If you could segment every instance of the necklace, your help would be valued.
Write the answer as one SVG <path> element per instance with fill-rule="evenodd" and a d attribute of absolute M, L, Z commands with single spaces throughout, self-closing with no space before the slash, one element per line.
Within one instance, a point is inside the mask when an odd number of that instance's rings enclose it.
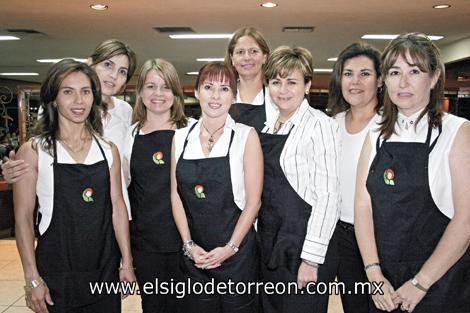
<path fill-rule="evenodd" d="M 207 147 L 209 152 L 211 152 L 214 146 L 215 142 L 214 135 L 221 129 L 225 126 L 225 123 L 220 127 L 213 132 L 211 133 L 204 124 L 202 121 L 201 123 L 204 129 L 208 132 L 210 136 L 208 140 L 208 144 Z"/>
<path fill-rule="evenodd" d="M 279 116 L 278 119 L 276 121 L 275 125 L 273 129 L 273 134 L 277 134 L 284 124 L 286 122 L 281 122 Z"/>
<path fill-rule="evenodd" d="M 84 140 L 81 140 L 81 144 L 80 147 L 74 149 L 70 144 L 63 139 L 60 139 L 61 143 L 63 143 L 66 149 L 72 152 L 73 153 L 78 153 L 82 151 L 84 149 L 87 142 L 91 138 L 84 138 Z"/>

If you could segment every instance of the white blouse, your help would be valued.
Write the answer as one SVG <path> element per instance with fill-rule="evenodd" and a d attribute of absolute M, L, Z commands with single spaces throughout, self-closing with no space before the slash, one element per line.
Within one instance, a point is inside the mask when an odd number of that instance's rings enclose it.
<path fill-rule="evenodd" d="M 452 218 L 454 214 L 454 208 L 452 194 L 452 182 L 450 173 L 449 156 L 454 140 L 459 129 L 463 123 L 468 122 L 466 119 L 450 114 L 444 113 L 442 121 L 442 132 L 436 144 L 430 154 L 429 158 L 428 175 L 430 188 L 432 197 L 435 203 L 441 212 L 448 217 Z M 397 124 L 395 128 L 396 134 L 394 134 L 386 141 L 393 142 L 425 142 L 428 129 L 428 119 L 426 114 L 417 124 L 417 119 L 422 110 L 409 117 L 399 113 L 397 120 Z M 376 143 L 379 132 L 370 131 L 370 141 L 372 149 L 369 161 L 370 166 L 376 154 Z M 438 129 L 432 129 L 431 144 L 439 133 Z"/>
<path fill-rule="evenodd" d="M 340 220 L 352 224 L 354 223 L 354 202 L 356 181 L 357 169 L 357 165 L 364 141 L 370 129 L 375 129 L 379 127 L 378 123 L 382 120 L 380 114 L 376 114 L 370 121 L 361 131 L 352 134 L 347 131 L 345 121 L 346 112 L 342 112 L 337 114 L 334 118 L 338 123 L 341 137 L 341 146 L 339 156 L 339 172 L 340 194 Z"/>
<path fill-rule="evenodd" d="M 308 226 L 301 257 L 303 259 L 322 264 L 326 254 L 329 242 L 335 228 L 339 213 L 338 207 L 339 197 L 338 166 L 338 158 L 340 143 L 338 124 L 324 113 L 309 106 L 308 101 L 304 100 L 292 117 L 284 123 L 278 133 L 280 135 L 290 134 L 281 153 L 279 163 L 289 183 L 301 198 L 313 207 L 308 222 Z M 277 116 L 267 121 L 262 133 L 272 133 L 277 119 Z"/>
<path fill-rule="evenodd" d="M 42 149 L 41 145 L 38 142 L 38 174 L 36 186 L 36 193 L 38 198 L 39 208 L 38 209 L 42 216 L 39 225 L 39 233 L 42 234 L 46 231 L 50 224 L 53 212 L 54 192 L 54 187 L 53 156 L 52 156 Z M 87 156 L 82 164 L 94 164 L 104 159 L 96 141 L 93 140 Z M 57 141 L 57 162 L 65 164 L 77 164 L 60 142 L 61 141 Z M 107 160 L 110 169 L 113 163 L 113 158 L 111 146 L 102 139 L 98 139 L 107 159 Z"/>
<path fill-rule="evenodd" d="M 227 155 L 232 130 L 235 132 L 233 141 L 230 150 L 230 166 L 231 178 L 234 200 L 238 207 L 243 210 L 246 204 L 245 193 L 243 158 L 245 149 L 245 145 L 250 131 L 253 128 L 240 123 L 236 123 L 228 114 L 223 133 L 214 146 L 212 150 L 207 158 L 221 157 Z M 201 159 L 206 158 L 203 152 L 199 136 L 201 123 L 197 123 L 191 132 L 188 137 L 188 141 L 183 158 L 186 159 Z M 181 155 L 186 137 L 191 126 L 176 130 L 174 137 L 175 149 L 175 157 L 177 162 Z"/>

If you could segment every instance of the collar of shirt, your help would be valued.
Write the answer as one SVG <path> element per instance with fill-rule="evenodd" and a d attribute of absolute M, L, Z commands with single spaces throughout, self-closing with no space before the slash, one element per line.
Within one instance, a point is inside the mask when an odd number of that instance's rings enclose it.
<path fill-rule="evenodd" d="M 292 124 L 297 126 L 300 122 L 301 118 L 306 110 L 308 110 L 309 106 L 308 101 L 304 99 L 296 111 L 288 120 L 284 122 L 283 127 L 282 125 L 281 130 L 286 127 L 290 128 Z M 269 129 L 273 129 L 277 120 L 279 116 L 279 111 L 277 111 L 277 114 L 272 115 L 265 123 L 265 124 L 268 128 Z"/>
<path fill-rule="evenodd" d="M 264 102 L 265 104 L 265 100 L 263 90 L 267 96 L 268 95 L 268 91 L 266 87 L 263 87 L 250 104 L 255 105 L 263 105 Z M 238 87 L 237 90 L 236 103 L 247 103 L 243 101 L 242 101 L 240 97 L 240 91 Z"/>
<path fill-rule="evenodd" d="M 236 125 L 236 124 L 232 117 L 228 114 L 227 115 L 227 116 L 224 127 L 224 130 L 227 129 L 227 128 L 235 131 Z M 200 128 L 201 126 L 202 120 L 200 119 L 194 128 L 191 132 L 188 137 L 188 140 L 190 140 L 197 136 L 199 136 L 200 132 Z"/>
<path fill-rule="evenodd" d="M 397 120 L 398 125 L 402 130 L 406 130 L 413 129 L 416 125 L 418 118 L 425 108 L 424 108 L 416 112 L 410 116 L 407 116 L 399 112 L 398 111 Z"/>

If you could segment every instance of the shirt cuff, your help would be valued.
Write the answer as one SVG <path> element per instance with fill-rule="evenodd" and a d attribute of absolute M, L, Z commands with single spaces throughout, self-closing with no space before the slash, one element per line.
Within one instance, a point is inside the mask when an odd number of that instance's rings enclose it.
<path fill-rule="evenodd" d="M 306 260 L 320 264 L 323 264 L 325 260 L 326 252 L 327 254 L 328 245 L 323 244 L 305 240 L 302 251 L 301 256 L 301 258 Z"/>

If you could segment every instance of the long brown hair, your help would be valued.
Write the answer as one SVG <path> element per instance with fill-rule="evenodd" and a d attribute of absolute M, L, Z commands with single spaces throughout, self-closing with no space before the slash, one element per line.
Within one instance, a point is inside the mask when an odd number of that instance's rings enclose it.
<path fill-rule="evenodd" d="M 141 129 L 144 125 L 147 119 L 147 109 L 144 104 L 140 95 L 145 83 L 146 77 L 150 70 L 156 70 L 161 76 L 173 94 L 174 98 L 173 104 L 170 110 L 171 112 L 171 121 L 175 124 L 178 129 L 187 126 L 188 120 L 184 112 L 184 95 L 177 72 L 173 65 L 166 60 L 157 58 L 158 59 L 149 59 L 142 65 L 136 87 L 136 101 L 133 113 L 133 123 L 138 123 L 134 131 Z"/>
<path fill-rule="evenodd" d="M 378 80 L 381 75 L 380 64 L 381 52 L 374 47 L 364 42 L 356 42 L 345 48 L 339 55 L 334 67 L 333 73 L 330 81 L 329 88 L 328 111 L 333 116 L 350 108 L 350 104 L 345 100 L 342 91 L 341 84 L 345 62 L 350 59 L 361 56 L 367 57 L 369 59 L 373 62 L 374 67 Z M 383 105 L 383 93 L 378 90 L 377 93 L 377 98 L 378 100 L 376 108 L 377 113 Z"/>
<path fill-rule="evenodd" d="M 249 36 L 249 37 L 253 38 L 260 48 L 263 54 L 268 58 L 269 56 L 270 50 L 268 45 L 262 34 L 256 29 L 252 27 L 244 27 L 237 30 L 229 42 L 226 53 L 225 57 L 225 61 L 234 72 L 236 74 L 236 78 L 238 78 L 238 73 L 232 63 L 231 59 L 233 55 L 235 47 L 239 39 L 245 36 Z M 265 65 L 262 66 L 263 71 L 264 73 Z"/>
<path fill-rule="evenodd" d="M 423 72 L 427 73 L 431 76 L 435 75 L 439 73 L 438 79 L 434 87 L 430 92 L 430 101 L 423 111 L 419 116 L 415 126 L 425 114 L 428 114 L 428 121 L 430 126 L 434 128 L 441 126 L 442 118 L 441 101 L 444 93 L 445 73 L 445 69 L 441 59 L 440 52 L 436 45 L 425 35 L 420 33 L 403 34 L 390 42 L 383 52 L 381 70 L 384 81 L 387 76 L 389 70 L 400 56 L 408 62 L 413 62 L 409 65 L 415 65 Z M 385 92 L 383 115 L 383 119 L 379 128 L 383 137 L 387 139 L 394 133 L 398 112 L 396 105 L 392 102 L 386 91 L 386 85 L 384 86 Z M 411 60 L 406 59 L 407 54 L 410 56 Z"/>
<path fill-rule="evenodd" d="M 85 126 L 87 131 L 91 134 L 101 136 L 103 131 L 101 116 L 101 91 L 99 79 L 93 69 L 85 63 L 79 62 L 72 59 L 65 59 L 51 66 L 41 86 L 40 95 L 40 100 L 43 112 L 39 119 L 34 132 L 38 135 L 40 140 L 39 145 L 52 156 L 53 154 L 53 141 L 57 138 L 59 130 L 59 123 L 58 110 L 55 101 L 59 92 L 60 87 L 64 79 L 70 74 L 76 72 L 80 72 L 84 74 L 89 78 L 93 95 L 93 102 L 90 113 L 86 119 Z"/>

